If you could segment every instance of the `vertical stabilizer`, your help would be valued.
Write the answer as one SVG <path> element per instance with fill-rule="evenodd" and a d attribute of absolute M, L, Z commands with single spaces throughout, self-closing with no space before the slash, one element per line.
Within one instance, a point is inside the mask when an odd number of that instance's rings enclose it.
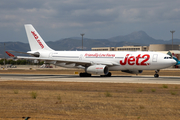
<path fill-rule="evenodd" d="M 43 50 L 54 51 L 49 47 L 47 45 L 35 29 L 31 24 L 25 24 L 25 28 L 29 43 L 31 51 Z"/>

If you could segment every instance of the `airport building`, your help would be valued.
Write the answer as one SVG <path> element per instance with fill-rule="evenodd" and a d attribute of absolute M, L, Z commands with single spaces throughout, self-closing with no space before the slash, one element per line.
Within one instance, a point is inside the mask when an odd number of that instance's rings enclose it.
<path fill-rule="evenodd" d="M 105 47 L 91 48 L 92 51 L 167 51 L 172 50 L 172 45 L 170 44 L 150 44 L 150 46 L 137 46 L 139 45 L 131 46 L 115 47 Z M 180 45 L 173 45 L 173 50 L 180 50 Z"/>
<path fill-rule="evenodd" d="M 95 51 L 148 51 L 148 46 L 124 46 L 122 47 L 105 47 L 93 48 L 90 50 Z"/>
<path fill-rule="evenodd" d="M 179 47 L 179 45 L 173 45 L 173 49 L 172 46 L 171 44 L 150 44 L 149 47 L 149 51 L 168 51 L 174 49 L 172 50 L 180 50 Z"/>
<path fill-rule="evenodd" d="M 92 51 L 116 51 L 116 47 L 99 47 L 97 48 L 91 48 Z"/>

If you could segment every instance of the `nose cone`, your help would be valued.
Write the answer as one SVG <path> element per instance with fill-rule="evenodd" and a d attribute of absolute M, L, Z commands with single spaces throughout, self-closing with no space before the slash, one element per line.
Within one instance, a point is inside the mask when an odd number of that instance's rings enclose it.
<path fill-rule="evenodd" d="M 172 65 L 176 65 L 177 61 L 173 59 L 172 58 L 171 63 Z"/>

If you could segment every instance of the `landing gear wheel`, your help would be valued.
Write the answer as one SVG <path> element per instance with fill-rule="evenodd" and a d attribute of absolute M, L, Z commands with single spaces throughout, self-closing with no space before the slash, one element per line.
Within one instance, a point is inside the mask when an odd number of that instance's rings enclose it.
<path fill-rule="evenodd" d="M 99 75 L 102 77 L 111 77 L 112 73 L 111 75 L 111 71 L 110 73 L 109 71 L 107 75 Z"/>
<path fill-rule="evenodd" d="M 105 76 L 110 77 L 111 77 L 111 72 L 108 72 L 109 73 Z"/>
<path fill-rule="evenodd" d="M 79 76 L 82 77 L 91 77 L 91 74 L 87 73 L 80 73 Z"/>
<path fill-rule="evenodd" d="M 154 74 L 154 77 L 157 78 L 159 77 L 159 74 Z"/>
<path fill-rule="evenodd" d="M 156 70 L 154 76 L 156 78 L 160 77 L 159 76 L 158 72 L 161 70 Z"/>

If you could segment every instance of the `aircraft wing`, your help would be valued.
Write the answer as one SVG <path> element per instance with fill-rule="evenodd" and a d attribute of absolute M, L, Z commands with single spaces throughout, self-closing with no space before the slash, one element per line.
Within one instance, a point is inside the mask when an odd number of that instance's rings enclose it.
<path fill-rule="evenodd" d="M 70 64 L 74 63 L 79 65 L 86 66 L 84 65 L 89 66 L 94 64 L 98 64 L 111 66 L 118 65 L 117 63 L 110 61 L 104 61 L 106 62 L 100 61 L 95 61 L 91 62 L 93 61 L 84 60 L 70 59 L 61 59 L 57 58 L 59 59 L 55 58 L 54 59 L 50 58 L 45 58 L 31 57 L 21 56 L 17 56 L 18 59 L 25 59 L 40 60 L 44 60 L 49 61 L 60 62 L 68 64 Z"/>

